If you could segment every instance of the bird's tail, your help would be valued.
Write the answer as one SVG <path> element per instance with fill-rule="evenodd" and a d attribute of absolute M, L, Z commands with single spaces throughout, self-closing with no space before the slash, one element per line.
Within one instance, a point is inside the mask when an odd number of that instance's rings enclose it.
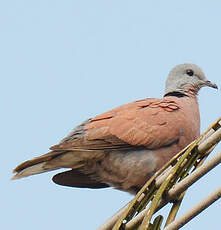
<path fill-rule="evenodd" d="M 60 155 L 66 153 L 63 151 L 51 151 L 46 154 L 43 155 L 24 162 L 17 166 L 13 171 L 15 173 L 17 173 L 11 178 L 14 179 L 18 179 L 32 175 L 41 173 L 61 168 L 58 165 L 54 164 L 50 164 L 49 162 Z"/>

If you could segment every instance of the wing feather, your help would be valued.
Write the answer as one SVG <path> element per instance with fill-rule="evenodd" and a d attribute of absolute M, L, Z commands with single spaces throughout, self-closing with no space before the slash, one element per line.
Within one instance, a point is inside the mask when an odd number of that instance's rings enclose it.
<path fill-rule="evenodd" d="M 122 148 L 126 149 L 135 146 L 145 146 L 150 149 L 154 149 L 175 142 L 179 136 L 179 129 L 174 128 L 174 123 L 177 119 L 176 112 L 180 109 L 175 100 L 165 98 L 157 99 L 150 98 L 148 99 L 139 100 L 116 108 L 84 122 L 78 126 L 59 144 L 51 147 L 52 150 L 77 150 L 75 149 L 88 150 L 117 149 Z"/>

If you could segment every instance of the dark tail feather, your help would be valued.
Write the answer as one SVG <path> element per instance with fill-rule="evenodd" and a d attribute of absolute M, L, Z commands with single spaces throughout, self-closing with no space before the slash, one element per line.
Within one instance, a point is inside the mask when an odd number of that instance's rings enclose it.
<path fill-rule="evenodd" d="M 106 184 L 98 181 L 92 178 L 90 175 L 84 174 L 79 170 L 75 169 L 76 170 L 71 170 L 56 174 L 52 179 L 55 183 L 60 185 L 73 187 L 86 188 L 94 188 L 94 189 L 110 187 Z"/>

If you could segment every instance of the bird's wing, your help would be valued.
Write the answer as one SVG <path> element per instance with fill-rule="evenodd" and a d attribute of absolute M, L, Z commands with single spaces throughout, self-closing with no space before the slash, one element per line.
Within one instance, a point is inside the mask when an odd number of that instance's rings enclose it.
<path fill-rule="evenodd" d="M 162 98 L 164 99 L 146 99 L 133 102 L 116 108 L 92 119 L 87 120 L 77 127 L 59 144 L 51 147 L 51 152 L 27 161 L 17 166 L 13 171 L 17 174 L 12 178 L 16 179 L 64 167 L 77 169 L 83 166 L 85 161 L 102 159 L 107 151 L 111 150 L 128 149 L 136 148 L 140 146 L 150 149 L 158 149 L 169 145 L 179 141 L 182 131 L 180 129 L 185 118 L 180 107 L 179 102 L 174 99 Z M 72 172 L 68 172 L 57 177 L 57 182 L 59 182 L 59 178 L 64 177 L 68 178 L 73 177 Z M 93 182 L 84 176 L 85 181 L 89 184 L 91 182 L 99 184 L 96 186 L 103 186 L 98 183 Z"/>
<path fill-rule="evenodd" d="M 62 140 L 60 144 L 51 147 L 52 150 L 100 150 L 111 149 L 128 148 L 140 146 L 144 146 L 150 149 L 154 149 L 169 145 L 179 139 L 180 132 L 178 124 L 180 119 L 182 119 L 182 114 L 179 113 L 180 108 L 178 104 L 175 100 L 165 98 L 157 99 L 151 98 L 140 100 L 124 105 L 102 114 L 92 119 L 86 121 L 72 131 L 66 138 Z"/>

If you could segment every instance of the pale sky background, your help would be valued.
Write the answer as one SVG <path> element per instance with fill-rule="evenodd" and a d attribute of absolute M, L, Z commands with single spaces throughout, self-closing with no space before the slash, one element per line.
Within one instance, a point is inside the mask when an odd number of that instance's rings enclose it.
<path fill-rule="evenodd" d="M 35 1 L 23 0 L 0 1 L 0 91 L 2 143 L 1 156 L 1 194 L 0 198 L 1 212 L 0 230 L 38 230 L 42 229 L 65 230 L 81 229 L 86 230 L 95 229 L 131 199 L 131 195 L 111 188 L 98 190 L 80 189 L 59 186 L 50 181 L 55 172 L 39 175 L 16 181 L 11 181 L 12 170 L 17 164 L 46 152 L 50 146 L 55 144 L 80 122 L 122 104 L 147 97 L 159 97 L 163 95 L 165 80 L 169 71 L 174 65 L 186 62 L 192 62 L 201 66 L 209 79 L 221 86 L 221 2 L 217 0 L 179 0 L 83 0 L 79 1 L 71 0 L 41 0 Z M 183 201 L 182 214 L 220 185 L 221 168 L 219 166 L 192 187 Z M 221 92 L 209 88 L 205 88 L 200 91 L 199 97 L 201 116 L 202 131 L 221 115 Z M 219 201 L 182 229 L 220 229 L 221 200 Z M 214 152 L 221 151 L 221 145 L 218 145 Z"/>

